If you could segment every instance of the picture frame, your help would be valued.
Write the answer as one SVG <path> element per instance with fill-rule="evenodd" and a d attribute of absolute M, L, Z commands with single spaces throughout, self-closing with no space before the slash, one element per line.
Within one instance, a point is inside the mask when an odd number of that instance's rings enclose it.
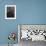
<path fill-rule="evenodd" d="M 16 19 L 16 5 L 5 5 L 5 19 Z"/>
<path fill-rule="evenodd" d="M 18 43 L 20 43 L 22 40 L 31 40 L 31 41 L 46 41 L 46 24 L 18 24 Z M 25 35 L 22 35 L 21 31 L 25 30 L 24 31 L 27 31 L 28 30 L 28 38 L 27 39 L 25 39 L 25 37 L 22 37 L 22 36 L 25 36 Z M 25 33 L 23 32 L 23 34 Z M 23 38 L 21 39 L 21 37 Z M 36 31 L 36 32 L 33 32 Z M 38 35 L 40 35 L 38 36 Z M 32 34 L 31 34 L 32 33 Z M 29 37 L 30 36 L 30 37 Z M 37 36 L 37 37 L 36 36 Z M 31 38 L 32 37 L 32 38 Z M 39 38 L 38 38 L 39 37 Z"/>

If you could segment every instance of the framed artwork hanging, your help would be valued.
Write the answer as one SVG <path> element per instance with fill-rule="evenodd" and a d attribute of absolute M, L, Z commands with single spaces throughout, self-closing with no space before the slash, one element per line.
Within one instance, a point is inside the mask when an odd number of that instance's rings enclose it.
<path fill-rule="evenodd" d="M 16 5 L 5 5 L 5 19 L 16 19 Z"/>

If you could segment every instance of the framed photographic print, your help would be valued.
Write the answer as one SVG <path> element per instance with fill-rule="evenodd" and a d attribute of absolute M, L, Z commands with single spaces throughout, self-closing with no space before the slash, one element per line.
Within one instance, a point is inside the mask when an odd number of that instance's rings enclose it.
<path fill-rule="evenodd" d="M 16 19 L 16 5 L 5 5 L 5 19 Z"/>
<path fill-rule="evenodd" d="M 46 41 L 46 24 L 19 24 L 18 27 L 18 42 L 19 42 L 23 43 L 21 41 L 27 40 L 26 41 L 28 40 L 35 41 Z"/>

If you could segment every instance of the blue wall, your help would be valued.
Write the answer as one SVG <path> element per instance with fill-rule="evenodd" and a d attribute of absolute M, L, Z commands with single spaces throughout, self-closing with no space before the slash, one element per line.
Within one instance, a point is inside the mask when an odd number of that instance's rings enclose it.
<path fill-rule="evenodd" d="M 2 43 L 6 43 L 7 44 L 8 43 L 8 39 L 7 39 L 9 32 L 16 32 L 16 35 L 18 31 L 17 28 L 17 24 L 46 24 L 46 0 L 3 0 L 5 1 L 0 0 L 0 45 Z M 15 4 L 16 6 L 16 20 L 5 20 L 5 5 L 8 4 L 6 5 L 11 4 Z M 16 38 L 16 42 L 17 44 L 17 40 Z"/>

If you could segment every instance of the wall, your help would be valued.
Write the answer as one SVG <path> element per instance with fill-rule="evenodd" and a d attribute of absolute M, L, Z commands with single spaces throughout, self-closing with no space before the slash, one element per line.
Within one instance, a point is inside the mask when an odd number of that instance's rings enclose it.
<path fill-rule="evenodd" d="M 17 29 L 17 25 L 20 24 L 46 24 L 46 0 L 0 0 L 0 44 L 3 44 L 1 43 L 6 44 L 8 43 L 7 35 L 8 37 L 9 32 L 13 32 L 12 31 L 16 32 L 17 35 L 18 30 Z M 8 4 L 16 4 L 16 20 L 5 20 L 5 5 Z M 16 42 L 17 44 L 17 39 Z"/>

